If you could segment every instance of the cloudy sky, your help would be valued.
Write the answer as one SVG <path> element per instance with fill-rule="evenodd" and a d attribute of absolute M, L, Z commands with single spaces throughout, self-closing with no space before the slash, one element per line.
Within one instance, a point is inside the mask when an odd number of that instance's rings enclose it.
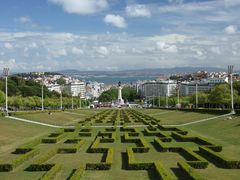
<path fill-rule="evenodd" d="M 49 71 L 67 69 L 90 70 L 112 70 L 171 67 L 195 66 L 227 67 L 228 64 L 234 64 L 240 70 L 240 0 L 118 0 L 7 0 L 0 2 L 0 68 L 8 67 L 13 71 Z"/>

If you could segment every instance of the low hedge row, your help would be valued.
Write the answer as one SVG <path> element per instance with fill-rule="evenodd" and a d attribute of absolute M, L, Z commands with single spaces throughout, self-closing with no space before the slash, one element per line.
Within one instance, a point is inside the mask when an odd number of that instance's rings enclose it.
<path fill-rule="evenodd" d="M 89 153 L 106 153 L 108 149 L 109 148 L 99 148 L 98 146 L 100 142 L 100 138 L 97 137 L 88 150 Z"/>
<path fill-rule="evenodd" d="M 62 169 L 62 165 L 60 164 L 55 164 L 54 166 L 41 177 L 40 180 L 51 180 L 55 178 L 57 174 Z"/>
<path fill-rule="evenodd" d="M 166 170 L 161 163 L 162 162 L 156 161 L 158 162 L 154 162 L 154 168 L 157 173 L 157 174 L 159 178 L 159 179 L 164 180 L 170 180 L 174 179 L 173 176 L 169 173 L 170 172 Z"/>
<path fill-rule="evenodd" d="M 79 132 L 79 136 L 82 137 L 91 137 L 92 133 L 90 132 Z"/>
<path fill-rule="evenodd" d="M 43 138 L 41 142 L 44 143 L 48 143 L 53 144 L 58 142 L 65 137 L 65 134 L 63 133 L 51 133 L 48 137 L 44 138 Z"/>
<path fill-rule="evenodd" d="M 201 137 L 202 138 L 198 137 L 192 137 L 184 136 L 180 134 L 177 132 L 172 132 L 172 137 L 173 137 L 178 140 L 184 142 L 193 142 L 199 145 L 203 145 L 208 147 L 214 151 L 218 152 L 222 151 L 222 146 L 218 146 Z"/>
<path fill-rule="evenodd" d="M 58 153 L 76 153 L 79 149 L 84 143 L 84 140 L 79 140 L 79 142 L 72 147 L 66 147 L 60 148 L 58 149 Z"/>
<path fill-rule="evenodd" d="M 178 153 L 186 159 L 188 164 L 192 167 L 196 169 L 203 169 L 207 168 L 208 164 L 208 161 L 207 161 L 203 158 L 197 154 L 193 152 L 192 151 L 185 148 L 181 148 L 181 151 Z"/>
<path fill-rule="evenodd" d="M 188 164 L 195 168 L 199 169 L 203 169 L 207 168 L 208 164 L 208 162 L 200 156 L 197 154 L 185 148 L 179 147 L 172 147 L 166 146 L 164 142 L 160 141 L 162 140 L 158 138 L 155 138 L 154 140 L 155 146 L 156 144 L 160 152 L 174 152 L 178 153 L 186 159 Z"/>
<path fill-rule="evenodd" d="M 48 151 L 48 152 L 44 154 L 39 158 L 32 163 L 33 164 L 42 164 L 47 161 L 55 155 L 57 154 L 57 148 L 54 148 Z"/>
<path fill-rule="evenodd" d="M 21 149 L 32 149 L 36 146 L 41 143 L 41 139 L 44 137 L 39 137 L 41 138 L 37 138 L 31 141 L 20 146 L 15 150 L 17 151 L 19 149 L 21 152 Z M 15 153 L 17 154 L 19 153 Z"/>
<path fill-rule="evenodd" d="M 204 157 L 213 163 L 217 166 L 228 169 L 240 169 L 240 161 L 230 161 L 226 160 L 223 156 L 213 151 L 207 147 L 200 146 L 199 149 L 199 153 Z"/>
<path fill-rule="evenodd" d="M 106 148 L 106 154 L 107 152 L 106 158 L 103 162 L 97 163 L 87 163 L 86 166 L 86 170 L 109 170 L 111 167 L 113 160 L 113 156 L 114 152 L 113 148 Z"/>
<path fill-rule="evenodd" d="M 127 148 L 128 167 L 129 170 L 145 170 L 154 169 L 156 172 L 158 176 L 157 179 L 164 179 L 169 180 L 173 179 L 172 175 L 166 170 L 164 169 L 162 165 L 159 161 L 155 162 L 149 162 L 145 163 L 141 162 L 136 162 L 133 149 L 130 147 Z"/>
<path fill-rule="evenodd" d="M 38 154 L 39 154 L 39 150 L 37 149 L 33 149 L 35 150 L 31 150 L 31 151 L 19 156 L 20 157 L 18 157 L 10 162 L 11 163 L 0 164 L 0 172 L 6 172 L 11 171 L 18 166 L 22 164 L 26 161 L 32 158 Z"/>
<path fill-rule="evenodd" d="M 27 171 L 48 171 L 56 164 L 31 164 L 27 169 Z"/>
<path fill-rule="evenodd" d="M 158 131 L 152 131 L 148 129 L 150 128 L 144 128 L 144 135 L 147 136 L 153 136 L 162 137 L 166 137 L 168 136 L 163 133 L 164 132 Z"/>
<path fill-rule="evenodd" d="M 147 170 L 152 168 L 153 164 L 154 163 L 144 163 L 136 162 L 135 159 L 134 152 L 132 148 L 130 147 L 127 148 L 128 165 L 128 169 L 133 170 Z"/>
<path fill-rule="evenodd" d="M 87 165 L 81 164 L 80 165 L 78 169 L 76 169 L 76 170 L 69 179 L 70 180 L 80 180 L 85 170 L 86 166 Z"/>
<path fill-rule="evenodd" d="M 64 132 L 74 132 L 75 130 L 75 128 L 64 128 Z"/>
<path fill-rule="evenodd" d="M 184 174 L 188 176 L 188 179 L 193 180 L 202 180 L 203 178 L 199 176 L 191 166 L 185 162 L 181 161 L 183 162 L 178 162 L 177 164 L 180 169 L 184 172 Z"/>

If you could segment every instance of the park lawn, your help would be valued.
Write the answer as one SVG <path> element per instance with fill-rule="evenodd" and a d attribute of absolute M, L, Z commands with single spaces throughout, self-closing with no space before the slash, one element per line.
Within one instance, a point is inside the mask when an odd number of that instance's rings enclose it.
<path fill-rule="evenodd" d="M 72 109 L 66 111 L 77 113 L 80 115 L 87 116 L 91 116 L 95 114 L 99 113 L 104 110 L 107 110 L 105 109 L 77 109 L 71 110 Z"/>
<path fill-rule="evenodd" d="M 86 111 L 80 111 L 83 112 L 78 114 L 78 112 L 74 113 L 68 112 L 69 111 L 64 111 L 62 112 L 53 112 L 50 114 L 47 112 L 43 112 L 28 114 L 20 114 L 14 115 L 17 117 L 29 120 L 46 123 L 54 125 L 67 125 L 76 123 L 79 121 L 85 120 L 86 117 L 90 116 L 87 110 L 87 114 L 85 115 L 84 112 Z M 85 116 L 83 116 L 84 113 Z"/>
<path fill-rule="evenodd" d="M 30 141 L 34 139 L 52 131 L 53 131 L 53 128 L 26 123 L 18 121 L 16 121 L 2 117 L 0 117 L 0 128 L 1 126 L 0 135 L 0 157 L 4 151 L 5 152 L 6 152 L 13 149 L 22 144 Z"/>
<path fill-rule="evenodd" d="M 171 110 L 153 109 L 144 109 L 143 112 L 159 120 L 160 120 L 160 124 L 165 125 L 175 125 L 182 124 L 199 120 L 216 116 L 217 115 L 212 114 L 195 112 L 179 111 L 175 110 Z"/>
<path fill-rule="evenodd" d="M 236 116 L 231 120 L 226 120 L 226 118 L 221 118 L 201 123 L 184 126 L 184 129 L 188 130 L 190 133 L 190 135 L 192 135 L 204 137 L 209 139 L 210 141 L 223 146 L 223 150 L 221 153 L 226 159 L 231 160 L 236 160 L 240 161 L 240 116 Z M 207 169 L 203 170 L 199 170 L 197 171 L 201 174 L 200 175 L 208 179 L 212 179 L 216 178 L 224 180 L 225 179 L 239 179 L 240 175 L 240 170 L 238 169 L 225 169 L 217 168 L 212 164 L 210 164 L 210 165 Z"/>
<path fill-rule="evenodd" d="M 188 130 L 191 136 L 192 135 L 199 136 L 207 138 L 213 142 L 215 143 L 223 146 L 223 150 L 222 154 L 231 159 L 239 158 L 237 159 L 240 160 L 240 116 L 233 116 L 235 117 L 231 120 L 227 120 L 227 118 L 220 118 L 200 123 L 184 126 L 184 129 Z"/>

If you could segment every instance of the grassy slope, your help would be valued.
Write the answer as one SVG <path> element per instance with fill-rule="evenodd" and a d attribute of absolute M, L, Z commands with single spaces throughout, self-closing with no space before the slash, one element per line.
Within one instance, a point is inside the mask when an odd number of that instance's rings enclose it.
<path fill-rule="evenodd" d="M 0 155 L 1 157 L 2 153 L 7 151 L 13 149 L 19 145 L 29 141 L 33 139 L 49 132 L 53 131 L 53 129 L 51 128 L 37 125 L 25 123 L 17 121 L 15 121 L 1 117 L 0 118 L 0 125 L 1 129 L 0 134 Z"/>
<path fill-rule="evenodd" d="M 179 111 L 167 110 L 150 109 L 146 109 L 142 111 L 139 112 L 143 112 L 157 119 L 161 120 L 160 124 L 167 125 L 172 124 L 174 125 L 186 123 L 195 121 L 207 118 L 216 116 L 216 115 L 204 113 L 190 112 Z"/>
<path fill-rule="evenodd" d="M 198 135 L 210 139 L 211 141 L 223 146 L 223 152 L 220 153 L 225 157 L 230 160 L 240 160 L 240 116 L 236 117 L 231 120 L 226 120 L 226 118 L 221 118 L 214 120 L 202 123 L 186 126 L 184 128 L 190 131 L 191 134 Z M 199 170 L 199 174 L 200 173 L 204 176 L 209 179 L 212 179 L 218 177 L 218 179 L 239 179 L 240 175 L 240 170 L 238 169 L 233 170 L 217 168 L 213 165 L 212 164 L 205 170 Z"/>
<path fill-rule="evenodd" d="M 16 115 L 16 117 L 18 117 L 26 119 L 40 122 L 47 123 L 55 125 L 66 125 L 75 123 L 81 120 L 83 120 L 87 117 L 96 113 L 94 110 L 77 110 L 72 112 L 77 114 L 73 114 L 66 112 L 54 112 L 50 115 L 49 116 L 48 112 L 41 113 L 27 114 Z"/>

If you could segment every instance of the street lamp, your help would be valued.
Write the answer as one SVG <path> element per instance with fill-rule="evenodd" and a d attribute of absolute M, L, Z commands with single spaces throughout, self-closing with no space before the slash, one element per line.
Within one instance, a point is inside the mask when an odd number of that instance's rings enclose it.
<path fill-rule="evenodd" d="M 60 89 L 60 109 L 63 110 L 63 99 L 62 94 L 63 88 L 61 84 Z"/>
<path fill-rule="evenodd" d="M 80 108 L 81 110 L 81 105 L 82 107 L 81 102 L 81 93 L 79 94 L 80 100 L 79 104 L 80 102 Z"/>
<path fill-rule="evenodd" d="M 196 82 L 196 110 L 198 107 L 198 82 Z"/>
<path fill-rule="evenodd" d="M 180 108 L 180 82 L 178 79 L 177 84 L 177 108 Z"/>
<path fill-rule="evenodd" d="M 42 85 L 41 83 L 42 87 L 41 86 L 42 90 L 41 88 L 42 94 L 41 92 L 42 95 L 41 101 L 42 105 L 42 111 L 44 111 L 44 86 L 43 88 L 44 84 L 44 76 L 42 79 Z"/>
<path fill-rule="evenodd" d="M 73 92 L 71 93 L 72 97 L 72 109 L 74 109 L 73 96 Z"/>
<path fill-rule="evenodd" d="M 8 82 L 9 68 L 4 68 L 3 71 L 3 75 L 5 76 L 6 82 L 5 86 L 6 86 L 5 92 L 6 98 L 5 97 L 6 100 L 6 104 L 5 102 L 6 108 L 5 106 L 6 110 L 6 116 L 8 116 L 8 85 L 7 84 Z"/>
<path fill-rule="evenodd" d="M 160 99 L 160 92 L 158 93 L 159 99 L 159 109 L 160 107 L 160 102 L 161 104 Z"/>
<path fill-rule="evenodd" d="M 234 102 L 233 87 L 233 78 L 232 80 L 233 70 L 234 66 L 233 65 L 229 65 L 228 68 L 228 72 L 230 76 L 230 80 L 231 94 L 231 105 L 232 109 L 231 113 L 234 114 L 235 114 L 234 106 Z"/>

